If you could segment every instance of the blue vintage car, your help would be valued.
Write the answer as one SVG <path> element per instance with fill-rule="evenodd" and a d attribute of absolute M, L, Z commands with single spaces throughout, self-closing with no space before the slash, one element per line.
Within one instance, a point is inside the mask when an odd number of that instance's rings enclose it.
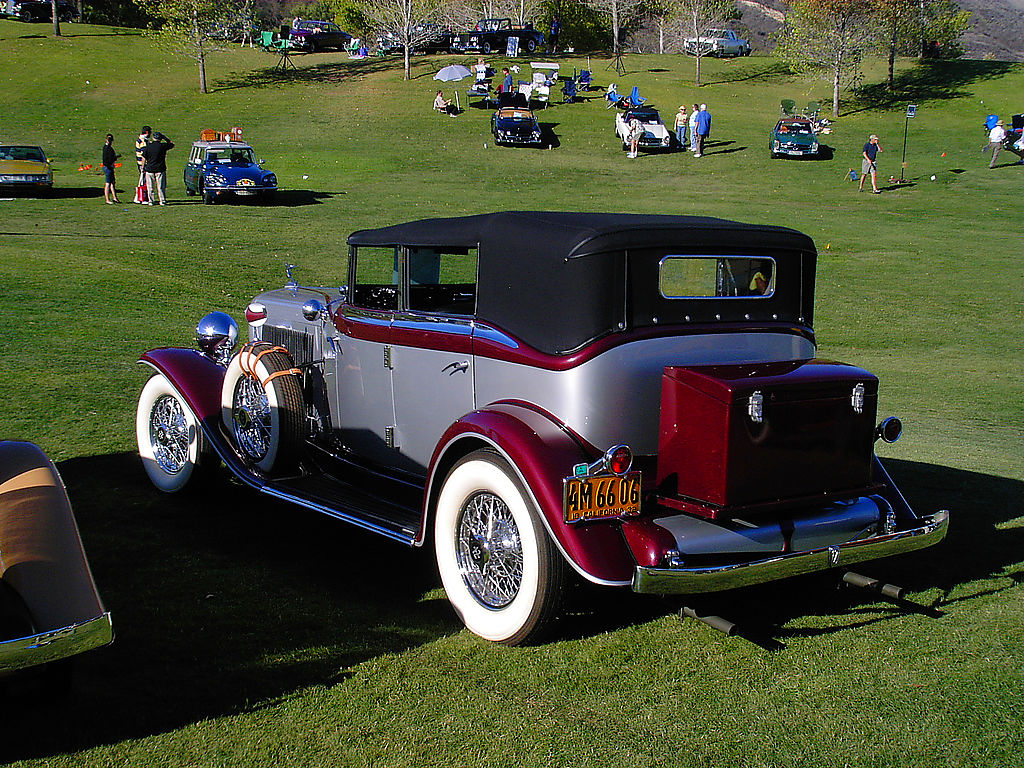
<path fill-rule="evenodd" d="M 499 94 L 499 109 L 492 115 L 491 130 L 496 143 L 517 146 L 542 146 L 542 131 L 533 111 L 529 108 L 525 94 L 516 94 Z"/>
<path fill-rule="evenodd" d="M 210 141 L 202 140 L 194 142 L 184 171 L 184 182 L 187 195 L 202 195 L 205 204 L 212 204 L 231 195 L 254 197 L 262 201 L 269 201 L 277 191 L 277 178 L 275 174 L 262 168 L 257 160 L 253 148 L 247 143 L 231 140 L 220 140 Z"/>

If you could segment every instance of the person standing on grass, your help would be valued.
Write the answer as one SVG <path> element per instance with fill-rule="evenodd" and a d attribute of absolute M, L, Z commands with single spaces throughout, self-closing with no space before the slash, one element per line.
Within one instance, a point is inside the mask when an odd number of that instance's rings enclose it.
<path fill-rule="evenodd" d="M 560 21 L 556 15 L 552 20 L 550 27 L 550 31 L 548 39 L 549 45 L 549 53 L 554 54 L 557 52 L 557 48 L 560 32 Z"/>
<path fill-rule="evenodd" d="M 166 205 L 166 153 L 175 146 L 167 137 L 158 132 L 153 132 L 143 149 L 143 156 L 145 161 L 146 181 L 148 196 L 148 205 L 153 205 L 154 197 L 158 197 L 160 206 Z"/>
<path fill-rule="evenodd" d="M 703 156 L 705 144 L 711 129 L 712 117 L 705 104 L 701 104 L 696 120 L 696 137 L 697 141 L 694 154 L 695 159 Z"/>
<path fill-rule="evenodd" d="M 864 145 L 862 157 L 862 173 L 859 186 L 859 191 L 863 191 L 865 178 L 870 175 L 873 194 L 880 194 L 877 184 L 877 166 L 876 159 L 878 151 L 883 151 L 879 143 L 879 137 L 871 133 L 868 143 Z"/>
<path fill-rule="evenodd" d="M 137 188 L 140 189 L 146 186 L 146 179 L 144 167 L 145 163 L 143 155 L 143 150 L 152 132 L 150 126 L 144 125 L 135 142 L 135 152 L 139 173 L 139 178 Z M 142 198 L 140 192 L 137 192 L 134 202 L 139 203 L 145 202 Z"/>
<path fill-rule="evenodd" d="M 688 118 L 688 123 L 690 143 L 690 147 L 692 151 L 696 152 L 697 141 L 696 136 L 696 127 L 697 117 L 699 113 L 699 107 L 697 104 L 693 104 L 692 111 Z"/>
<path fill-rule="evenodd" d="M 688 117 L 685 105 L 681 105 L 675 117 L 674 124 L 678 145 L 681 150 L 685 150 L 687 146 Z"/>
<path fill-rule="evenodd" d="M 106 204 L 115 204 L 120 202 L 117 197 L 115 186 L 115 165 L 116 161 L 119 156 L 113 149 L 113 135 L 108 133 L 106 136 L 102 154 L 102 166 L 105 179 L 104 188 L 104 196 Z"/>
<path fill-rule="evenodd" d="M 992 157 L 990 162 L 989 169 L 995 168 L 996 159 L 1001 151 L 1005 149 L 1019 156 L 1018 163 L 1024 164 L 1024 153 L 1013 147 L 1007 147 L 1003 145 L 1006 137 L 1006 133 L 1003 120 L 999 119 L 990 131 L 989 140 L 989 148 L 992 152 Z"/>

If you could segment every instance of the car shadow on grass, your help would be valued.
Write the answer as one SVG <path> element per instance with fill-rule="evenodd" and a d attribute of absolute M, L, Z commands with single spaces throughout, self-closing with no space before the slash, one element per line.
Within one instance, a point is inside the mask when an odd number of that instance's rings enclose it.
<path fill-rule="evenodd" d="M 326 192 L 296 189 L 283 190 L 279 189 L 270 200 L 263 200 L 256 197 L 235 197 L 217 201 L 214 206 L 228 206 L 237 205 L 253 207 L 297 207 L 322 204 L 324 200 L 330 199 L 337 194 L 347 194 L 343 192 Z M 169 201 L 170 205 L 205 205 L 201 196 L 195 196 L 185 200 Z"/>
<path fill-rule="evenodd" d="M 247 711 L 312 685 L 333 685 L 347 678 L 358 664 L 385 654 L 396 654 L 460 630 L 461 625 L 445 600 L 427 594 L 440 586 L 429 550 L 406 547 L 313 512 L 277 502 L 219 475 L 204 493 L 187 497 L 161 494 L 151 486 L 135 453 L 125 453 L 68 460 L 60 464 L 99 591 L 114 620 L 115 644 L 79 657 L 70 695 L 19 714 L 4 738 L 4 761 L 54 755 L 170 731 L 203 719 Z"/>
<path fill-rule="evenodd" d="M 930 514 L 943 508 L 951 511 L 951 525 L 946 540 L 933 547 L 891 559 L 855 565 L 852 570 L 885 583 L 895 584 L 914 592 L 936 592 L 925 601 L 886 601 L 865 590 L 840 585 L 840 572 L 830 572 L 693 599 L 673 598 L 675 605 L 696 605 L 701 612 L 718 615 L 737 623 L 740 635 L 768 649 L 784 649 L 787 638 L 823 636 L 883 622 L 893 621 L 914 612 L 941 620 L 942 607 L 1012 588 L 1024 580 L 1024 570 L 1014 569 L 1024 548 L 1024 527 L 1020 499 L 1024 497 L 1024 481 L 909 461 L 885 460 L 888 471 L 917 514 Z M 997 580 L 965 595 L 952 593 L 968 583 L 993 579 Z M 825 617 L 817 626 L 787 626 L 790 622 L 809 616 Z"/>

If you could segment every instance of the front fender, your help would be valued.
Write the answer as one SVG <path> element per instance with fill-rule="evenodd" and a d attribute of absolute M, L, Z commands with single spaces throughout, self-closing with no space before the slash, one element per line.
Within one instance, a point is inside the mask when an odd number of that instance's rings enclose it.
<path fill-rule="evenodd" d="M 204 427 L 204 431 L 212 434 L 209 424 L 216 424 L 221 416 L 221 391 L 226 370 L 196 350 L 177 348 L 160 348 L 145 352 L 139 359 L 140 363 L 148 365 L 163 375 L 181 395 Z"/>
<path fill-rule="evenodd" d="M 603 452 L 587 444 L 548 414 L 524 404 L 501 402 L 467 414 L 452 425 L 439 442 L 431 461 L 425 493 L 424 511 L 416 544 L 422 546 L 438 494 L 451 467 L 465 454 L 485 446 L 494 449 L 508 461 L 540 511 L 546 529 L 567 561 L 584 577 L 595 583 L 607 585 L 627 585 L 631 583 L 635 563 L 615 521 L 568 526 L 563 519 L 563 479 L 571 474 L 574 464 L 594 461 Z"/>

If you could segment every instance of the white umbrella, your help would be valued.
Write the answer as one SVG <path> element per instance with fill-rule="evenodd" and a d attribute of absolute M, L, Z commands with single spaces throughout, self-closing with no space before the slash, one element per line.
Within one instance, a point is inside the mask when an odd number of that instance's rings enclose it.
<path fill-rule="evenodd" d="M 457 81 L 469 76 L 472 74 L 470 70 L 464 66 L 460 65 L 449 65 L 439 70 L 433 79 L 445 82 Z M 457 107 L 461 112 L 461 107 L 459 103 L 458 93 L 456 90 L 456 97 Z"/>
<path fill-rule="evenodd" d="M 473 73 L 466 67 L 461 65 L 450 65 L 439 70 L 432 79 L 446 82 L 457 81 L 469 76 Z"/>

